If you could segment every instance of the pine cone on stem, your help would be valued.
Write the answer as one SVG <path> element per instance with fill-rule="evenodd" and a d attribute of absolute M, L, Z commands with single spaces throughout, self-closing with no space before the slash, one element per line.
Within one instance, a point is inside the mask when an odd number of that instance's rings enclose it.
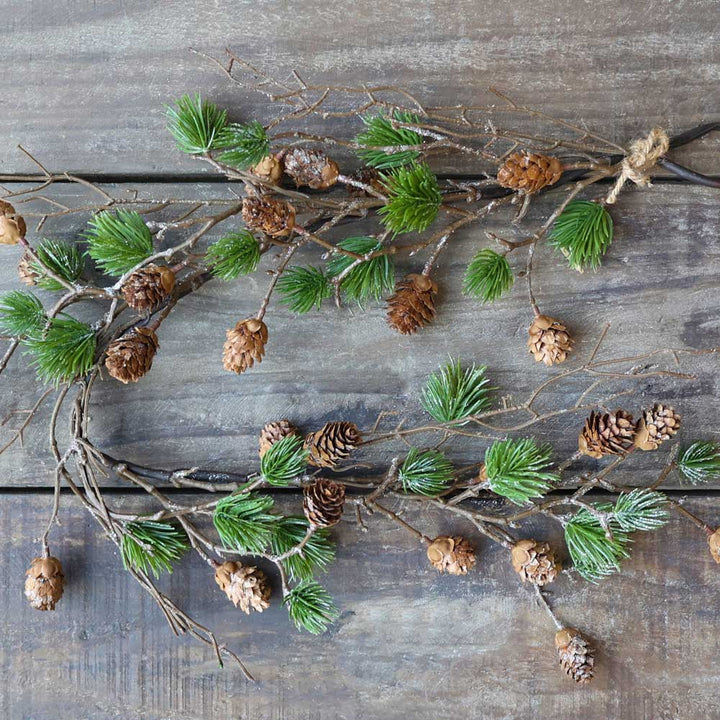
<path fill-rule="evenodd" d="M 561 628 L 555 636 L 555 643 L 561 667 L 565 673 L 579 684 L 585 684 L 590 682 L 594 675 L 594 650 L 590 645 L 588 640 L 579 632 L 572 628 Z"/>
<path fill-rule="evenodd" d="M 295 209 L 289 203 L 270 197 L 263 197 L 249 196 L 243 199 L 242 218 L 248 228 L 262 232 L 271 237 L 281 237 L 289 235 L 295 226 Z"/>
<path fill-rule="evenodd" d="M 260 363 L 263 358 L 268 337 L 267 327 L 262 320 L 255 318 L 251 318 L 238 322 L 235 327 L 228 330 L 226 334 L 227 339 L 224 345 L 223 356 L 223 363 L 226 370 L 239 374 L 244 372 L 256 363 Z"/>
<path fill-rule="evenodd" d="M 635 440 L 635 446 L 644 451 L 655 450 L 665 441 L 675 435 L 681 424 L 681 417 L 671 407 L 657 403 L 652 408 L 644 410 L 638 422 Z"/>
<path fill-rule="evenodd" d="M 150 263 L 131 274 L 123 286 L 121 292 L 128 305 L 139 312 L 150 312 L 156 308 L 169 297 L 173 290 L 176 282 L 175 273 L 169 268 L 165 266 L 160 266 Z"/>
<path fill-rule="evenodd" d="M 713 532 L 708 531 L 708 535 L 707 540 L 710 552 L 712 557 L 716 563 L 720 564 L 720 527 Z"/>
<path fill-rule="evenodd" d="M 468 541 L 460 536 L 438 536 L 429 544 L 427 551 L 427 556 L 433 567 L 439 571 L 454 575 L 464 575 L 475 566 L 476 560 L 474 549 Z"/>
<path fill-rule="evenodd" d="M 433 321 L 436 312 L 434 298 L 438 291 L 438 286 L 429 276 L 418 274 L 410 274 L 397 283 L 394 294 L 388 299 L 387 320 L 390 326 L 402 334 L 411 334 Z"/>
<path fill-rule="evenodd" d="M 64 577 L 60 561 L 53 556 L 34 558 L 26 573 L 26 577 L 24 594 L 33 608 L 43 611 L 54 610 L 57 603 L 62 597 L 64 589 Z"/>
<path fill-rule="evenodd" d="M 321 429 L 313 433 L 308 434 L 305 441 L 305 446 L 309 453 L 309 463 L 318 467 L 334 468 L 338 462 L 348 457 L 362 439 L 360 433 L 354 422 L 327 422 Z"/>
<path fill-rule="evenodd" d="M 11 245 L 19 244 L 20 239 L 25 237 L 27 231 L 26 224 L 22 216 L 17 213 L 13 205 L 0 199 L 0 244 Z"/>
<path fill-rule="evenodd" d="M 304 513 L 311 525 L 319 528 L 330 527 L 338 523 L 342 516 L 345 497 L 345 486 L 330 480 L 319 479 L 311 485 L 305 486 L 303 490 L 303 507 Z"/>
<path fill-rule="evenodd" d="M 538 586 L 543 586 L 553 581 L 562 567 L 557 560 L 554 551 L 548 543 L 530 539 L 525 539 L 517 542 L 511 550 L 511 557 L 513 566 L 524 582 L 528 581 Z"/>
<path fill-rule="evenodd" d="M 318 190 L 325 190 L 336 184 L 340 173 L 339 167 L 335 161 L 330 158 L 322 151 L 302 148 L 293 148 L 285 153 L 283 160 L 286 174 L 292 178 L 298 186 L 306 186 Z"/>
<path fill-rule="evenodd" d="M 274 154 L 269 154 L 255 165 L 250 168 L 250 173 L 267 182 L 277 185 L 280 181 L 282 177 L 284 169 L 282 158 L 278 155 Z"/>
<path fill-rule="evenodd" d="M 227 561 L 217 567 L 215 574 L 215 581 L 233 604 L 247 614 L 254 610 L 258 612 L 262 612 L 269 607 L 269 600 L 271 593 L 270 585 L 264 572 L 256 567 L 243 565 L 239 562 Z"/>
<path fill-rule="evenodd" d="M 593 410 L 585 423 L 578 440 L 579 451 L 583 454 L 597 459 L 609 455 L 625 455 L 633 445 L 636 429 L 636 425 L 631 415 L 620 408 L 613 413 L 597 413 Z"/>
<path fill-rule="evenodd" d="M 557 158 L 534 153 L 518 152 L 509 156 L 499 170 L 497 176 L 497 181 L 501 186 L 522 192 L 526 194 L 533 194 L 545 187 L 554 184 L 560 179 L 563 169 L 562 163 Z"/>
<path fill-rule="evenodd" d="M 110 343 L 106 351 L 105 366 L 112 377 L 123 383 L 136 382 L 150 371 L 156 353 L 159 348 L 159 343 L 155 331 L 148 327 L 138 327 Z"/>
<path fill-rule="evenodd" d="M 18 263 L 18 277 L 23 284 L 30 286 L 35 286 L 41 275 L 32 268 L 33 258 L 27 251 L 21 257 Z"/>
<path fill-rule="evenodd" d="M 542 315 L 537 315 L 530 326 L 528 343 L 529 351 L 538 362 L 543 362 L 547 367 L 564 362 L 572 348 L 573 341 L 564 324 L 548 316 Z"/>
<path fill-rule="evenodd" d="M 299 435 L 299 432 L 295 425 L 285 418 L 281 420 L 267 423 L 261 430 L 259 440 L 259 454 L 261 459 L 274 443 L 285 437 L 293 435 Z"/>

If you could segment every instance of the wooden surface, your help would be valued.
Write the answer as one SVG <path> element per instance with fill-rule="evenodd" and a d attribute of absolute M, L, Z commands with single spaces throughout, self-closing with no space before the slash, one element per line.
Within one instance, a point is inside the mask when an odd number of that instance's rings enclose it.
<path fill-rule="evenodd" d="M 68 588 L 56 614 L 29 610 L 21 594 L 23 575 L 50 510 L 52 471 L 45 431 L 46 410 L 26 433 L 24 446 L 0 456 L 0 610 L 0 716 L 9 720 L 251 718 L 255 720 L 439 718 L 621 718 L 625 719 L 717 718 L 717 594 L 720 575 L 697 529 L 677 518 L 659 534 L 639 539 L 623 573 L 594 587 L 566 575 L 552 588 L 561 615 L 599 640 L 599 676 L 591 688 L 575 688 L 555 667 L 551 624 L 510 569 L 505 552 L 473 536 L 481 555 L 478 570 L 466 578 L 440 578 L 432 572 L 412 537 L 377 517 L 364 535 L 349 517 L 337 529 L 338 559 L 324 581 L 344 613 L 335 630 L 320 639 L 297 634 L 279 606 L 247 620 L 218 593 L 204 564 L 188 557 L 163 584 L 177 601 L 239 650 L 261 682 L 250 686 L 233 669 L 218 670 L 210 654 L 189 640 L 175 641 L 156 607 L 124 573 L 114 549 L 70 498 L 64 498 L 62 524 L 51 543 L 67 569 Z M 284 78 L 293 67 L 309 78 L 351 84 L 380 81 L 402 84 L 432 102 L 486 102 L 491 83 L 528 103 L 576 122 L 582 120 L 622 144 L 658 123 L 674 131 L 717 118 L 718 49 L 714 37 L 719 13 L 715 2 L 481 3 L 462 0 L 365 6 L 354 2 L 198 2 L 171 0 L 161 3 L 10 0 L 4 12 L 0 175 L 35 171 L 15 146 L 21 142 L 52 170 L 104 174 L 121 182 L 113 192 L 138 191 L 142 197 L 229 197 L 227 186 L 194 178 L 205 169 L 177 153 L 163 127 L 163 103 L 196 88 L 230 109 L 233 118 L 265 117 L 258 97 L 232 88 L 215 68 L 188 51 L 188 45 L 218 55 L 226 47 Z M 451 354 L 488 365 L 493 382 L 518 401 L 551 374 L 523 352 L 529 316 L 523 283 L 489 309 L 460 294 L 463 266 L 484 240 L 483 229 L 508 232 L 509 215 L 498 215 L 486 227 L 460 234 L 440 261 L 441 301 L 437 323 L 415 338 L 398 338 L 385 327 L 382 308 L 325 310 L 300 319 L 273 305 L 267 359 L 240 379 L 222 372 L 220 356 L 225 329 L 258 305 L 268 279 L 261 273 L 229 286 L 214 282 L 182 304 L 161 328 L 161 351 L 150 376 L 131 388 L 108 382 L 97 389 L 92 417 L 99 445 L 117 456 L 166 467 L 252 468 L 257 430 L 266 420 L 289 415 L 309 431 L 328 419 L 349 419 L 368 429 L 382 410 L 394 410 L 414 424 L 424 420 L 416 398 L 425 377 Z M 634 355 L 664 347 L 699 349 L 720 345 L 718 192 L 658 182 L 650 191 L 626 191 L 614 210 L 616 241 L 598 274 L 570 273 L 548 246 L 537 253 L 535 289 L 542 309 L 567 321 L 578 340 L 569 368 L 586 360 L 607 322 L 612 323 L 599 357 Z M 685 440 L 718 438 L 720 381 L 716 356 L 680 357 L 693 379 L 616 379 L 594 392 L 596 400 L 632 386 L 631 409 L 657 399 L 671 402 L 685 416 Z M 31 374 L 14 363 L 0 379 L 0 415 L 28 408 L 37 396 Z M 566 414 L 528 430 L 566 455 L 574 444 L 582 414 Z M 671 475 L 665 485 L 711 524 L 720 514 L 715 489 L 689 491 Z M 720 140 L 710 138 L 683 153 L 683 160 L 706 172 L 720 172 Z M 553 387 L 546 408 L 568 407 L 591 380 L 582 376 Z M 358 454 L 358 475 L 379 473 L 397 448 L 374 446 Z M 653 479 L 657 458 L 633 457 L 619 480 L 642 485 Z M 15 287 L 16 248 L 0 247 L 0 291 Z M 449 454 L 457 463 L 476 463 L 489 441 L 455 442 Z M 412 509 L 407 516 L 428 532 L 470 529 Z M 48 224 L 43 233 L 74 238 L 85 220 L 78 217 Z M 82 199 L 74 186 L 57 185 L 46 194 L 74 203 Z M 549 214 L 552 199 L 535 203 L 525 227 Z M 139 498 L 118 491 L 117 502 L 137 506 Z M 555 528 L 541 526 L 534 531 L 552 539 Z M 298 498 L 281 500 L 298 511 Z M 667 355 L 657 367 L 674 367 Z"/>

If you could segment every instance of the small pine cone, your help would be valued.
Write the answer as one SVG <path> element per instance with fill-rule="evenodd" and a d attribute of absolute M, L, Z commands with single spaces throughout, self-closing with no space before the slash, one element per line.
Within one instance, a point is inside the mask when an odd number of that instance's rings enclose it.
<path fill-rule="evenodd" d="M 439 536 L 432 541 L 427 550 L 427 556 L 432 566 L 440 572 L 446 572 L 453 575 L 464 575 L 475 566 L 476 560 L 474 549 L 467 540 L 459 536 Z"/>
<path fill-rule="evenodd" d="M 303 492 L 303 508 L 305 516 L 312 525 L 320 528 L 333 526 L 339 522 L 342 516 L 345 497 L 345 489 L 344 485 L 323 479 L 319 479 L 311 485 L 305 486 Z"/>
<path fill-rule="evenodd" d="M 369 167 L 362 167 L 354 172 L 350 178 L 364 185 L 375 190 L 376 192 L 385 195 L 386 189 L 383 184 L 381 175 L 376 169 Z M 354 197 L 375 197 L 364 188 L 350 184 L 348 188 L 349 194 Z"/>
<path fill-rule="evenodd" d="M 295 225 L 295 209 L 289 203 L 270 197 L 262 197 L 248 196 L 243 200 L 242 215 L 243 220 L 249 229 L 260 231 L 271 237 L 280 237 L 289 235 Z"/>
<path fill-rule="evenodd" d="M 295 425 L 285 418 L 281 420 L 268 423 L 261 429 L 259 440 L 259 455 L 262 458 L 272 445 L 283 438 L 288 436 L 299 435 L 298 430 Z"/>
<path fill-rule="evenodd" d="M 216 569 L 215 578 L 218 585 L 232 603 L 247 614 L 254 610 L 258 612 L 262 612 L 269 607 L 269 600 L 271 593 L 271 588 L 265 573 L 256 567 L 252 566 L 245 566 L 238 562 L 226 561 Z"/>
<path fill-rule="evenodd" d="M 432 321 L 435 315 L 434 295 L 438 293 L 438 286 L 432 279 L 425 275 L 411 274 L 396 284 L 395 292 L 388 300 L 387 321 L 390 326 L 402 334 L 411 334 Z"/>
<path fill-rule="evenodd" d="M 123 296 L 128 305 L 139 312 L 150 312 L 156 308 L 169 297 L 175 286 L 176 277 L 173 271 L 165 266 L 158 266 L 151 263 L 132 273 L 123 286 L 122 291 Z"/>
<path fill-rule="evenodd" d="M 635 440 L 635 445 L 641 450 L 647 451 L 657 449 L 665 441 L 671 438 L 676 433 L 680 426 L 681 417 L 670 407 L 657 403 L 650 409 L 644 410 L 642 415 L 638 422 Z"/>
<path fill-rule="evenodd" d="M 708 536 L 708 543 L 711 554 L 716 563 L 720 564 L 720 527 L 713 532 L 713 533 Z"/>
<path fill-rule="evenodd" d="M 553 581 L 562 567 L 556 559 L 555 552 L 548 543 L 537 541 L 533 539 L 525 539 L 517 542 L 513 547 L 511 553 L 512 564 L 517 573 L 521 576 L 523 582 L 528 581 L 539 586 L 543 586 Z"/>
<path fill-rule="evenodd" d="M 255 165 L 250 168 L 250 173 L 267 182 L 277 185 L 280 181 L 282 177 L 284 169 L 282 158 L 278 155 L 273 154 L 269 154 L 261 160 Z"/>
<path fill-rule="evenodd" d="M 560 179 L 563 169 L 562 163 L 557 158 L 534 153 L 518 152 L 509 156 L 499 170 L 497 176 L 497 181 L 501 186 L 529 194 L 533 194 L 545 187 L 554 184 Z"/>
<path fill-rule="evenodd" d="M 320 190 L 325 190 L 331 187 L 337 182 L 340 172 L 337 163 L 321 151 L 301 148 L 294 148 L 285 153 L 284 158 L 285 171 L 295 182 L 299 186 L 308 186 L 313 189 Z"/>
<path fill-rule="evenodd" d="M 592 411 L 586 422 L 579 436 L 578 443 L 580 452 L 594 458 L 600 458 L 607 455 L 623 455 L 632 447 L 635 435 L 636 425 L 631 415 L 623 410 L 617 410 L 613 413 L 607 413 L 603 414 Z"/>
<path fill-rule="evenodd" d="M 109 344 L 106 353 L 105 366 L 112 377 L 123 383 L 136 382 L 150 371 L 156 353 L 159 348 L 159 343 L 155 333 L 151 328 L 138 327 Z"/>
<path fill-rule="evenodd" d="M 27 231 L 26 224 L 22 216 L 16 213 L 15 208 L 10 204 L 0 199 L 0 244 L 13 245 L 18 244 L 19 240 L 25 237 Z"/>
<path fill-rule="evenodd" d="M 529 329 L 528 347 L 530 352 L 538 362 L 543 362 L 547 367 L 564 362 L 572 347 L 573 341 L 564 324 L 550 317 L 543 315 L 538 315 L 533 321 Z"/>
<path fill-rule="evenodd" d="M 327 422 L 321 429 L 306 436 L 305 446 L 309 453 L 309 463 L 315 466 L 334 468 L 338 462 L 348 457 L 361 440 L 360 432 L 353 422 Z"/>
<path fill-rule="evenodd" d="M 223 354 L 223 363 L 226 370 L 240 374 L 253 366 L 255 362 L 261 363 L 268 338 L 267 326 L 260 320 L 256 318 L 250 318 L 239 322 L 235 327 L 228 330 L 226 334 L 227 339 L 224 345 Z"/>
<path fill-rule="evenodd" d="M 584 636 L 573 628 L 561 628 L 554 637 L 561 667 L 565 673 L 579 684 L 585 684 L 590 682 L 594 675 L 594 665 L 595 661 L 594 650 Z"/>
<path fill-rule="evenodd" d="M 18 263 L 18 276 L 21 282 L 29 286 L 35 286 L 40 277 L 39 273 L 32 268 L 33 258 L 29 253 L 25 252 L 21 257 Z"/>
<path fill-rule="evenodd" d="M 62 598 L 64 587 L 64 577 L 61 564 L 57 558 L 50 556 L 43 558 L 34 558 L 30 567 L 26 573 L 25 589 L 24 593 L 33 608 L 43 611 L 54 610 L 57 603 Z"/>

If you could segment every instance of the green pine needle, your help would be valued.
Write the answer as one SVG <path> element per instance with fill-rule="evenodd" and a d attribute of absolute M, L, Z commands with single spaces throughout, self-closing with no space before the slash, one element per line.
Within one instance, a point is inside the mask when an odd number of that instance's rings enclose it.
<path fill-rule="evenodd" d="M 370 299 L 380 300 L 384 293 L 393 289 L 395 284 L 394 263 L 389 255 L 380 255 L 371 259 L 361 262 L 350 270 L 343 278 L 340 283 L 341 289 L 348 298 L 355 301 L 361 306 Z M 364 256 L 382 249 L 382 245 L 377 239 L 369 237 L 353 237 L 345 239 L 338 243 L 338 247 Z M 352 257 L 336 252 L 327 263 L 327 269 L 329 277 L 337 277 L 356 261 Z"/>
<path fill-rule="evenodd" d="M 424 138 L 416 132 L 405 128 L 394 127 L 390 117 L 383 115 L 376 116 L 364 116 L 362 119 L 366 127 L 364 131 L 356 136 L 355 142 L 363 148 L 358 151 L 359 157 L 369 166 L 382 170 L 396 168 L 410 163 L 418 159 L 420 155 L 420 150 L 407 148 L 409 146 L 421 146 Z M 407 124 L 420 124 L 420 118 L 412 113 L 395 110 L 392 115 L 392 120 Z M 404 147 L 408 149 L 392 152 L 381 148 Z"/>
<path fill-rule="evenodd" d="M 38 336 L 42 333 L 47 321 L 45 310 L 40 300 L 33 293 L 16 290 L 6 293 L 0 297 L 0 332 L 16 338 Z"/>
<path fill-rule="evenodd" d="M 473 365 L 463 371 L 459 359 L 452 360 L 444 367 L 430 375 L 422 392 L 421 403 L 424 409 L 439 422 L 446 423 L 465 419 L 477 414 L 488 408 L 490 401 L 488 395 L 495 388 L 488 387 L 489 380 L 485 376 L 486 367 Z"/>
<path fill-rule="evenodd" d="M 557 474 L 545 471 L 550 464 L 552 449 L 549 445 L 538 446 L 532 437 L 518 440 L 509 439 L 495 442 L 485 453 L 485 468 L 490 489 L 497 494 L 502 496 L 519 505 L 529 502 L 532 498 L 544 495 L 559 478 Z"/>
<path fill-rule="evenodd" d="M 282 561 L 287 573 L 292 581 L 311 580 L 316 573 L 325 570 L 335 557 L 335 548 L 328 529 L 317 529 L 303 548 L 302 552 L 290 556 Z M 282 555 L 298 545 L 305 537 L 310 524 L 305 517 L 297 516 L 290 516 L 278 519 L 272 527 L 271 550 L 274 555 Z"/>
<path fill-rule="evenodd" d="M 684 477 L 693 485 L 720 478 L 720 443 L 699 441 L 682 450 L 677 460 L 677 464 Z"/>
<path fill-rule="evenodd" d="M 613 220 L 603 205 L 596 202 L 576 200 L 569 203 L 555 221 L 550 236 L 550 242 L 566 256 L 571 267 L 580 271 L 586 268 L 597 269 L 601 263 L 602 258 L 609 248 L 613 238 Z"/>
<path fill-rule="evenodd" d="M 213 513 L 213 523 L 223 545 L 242 554 L 260 554 L 264 552 L 270 542 L 277 516 L 268 512 L 273 505 L 273 499 L 267 495 L 259 495 L 251 493 L 242 493 L 228 496 L 219 501 Z"/>
<path fill-rule="evenodd" d="M 135 211 L 119 210 L 113 213 L 108 211 L 99 213 L 90 220 L 89 228 L 83 235 L 88 243 L 88 253 L 104 272 L 113 276 L 121 276 L 153 254 L 153 239 L 149 229 L 140 215 Z"/>
<path fill-rule="evenodd" d="M 212 103 L 202 99 L 198 92 L 194 97 L 187 95 L 182 96 L 176 103 L 175 107 L 167 107 L 168 129 L 175 138 L 178 148 L 182 151 L 189 154 L 201 154 L 207 152 L 214 147 L 218 136 L 226 125 L 226 111 L 222 110 Z"/>
<path fill-rule="evenodd" d="M 669 518 L 669 514 L 667 508 L 668 502 L 667 498 L 663 493 L 646 489 L 635 489 L 630 492 L 620 494 L 616 501 L 613 512 L 614 519 L 622 530 L 627 532 L 638 531 L 652 531 L 666 524 Z"/>
<path fill-rule="evenodd" d="M 410 232 L 423 232 L 433 223 L 437 216 L 442 201 L 442 197 L 436 176 L 426 164 L 416 162 L 408 166 L 396 168 L 383 176 L 383 183 L 389 196 L 387 204 L 380 208 L 379 213 L 385 226 L 395 234 Z"/>
<path fill-rule="evenodd" d="M 417 448 L 411 448 L 397 474 L 405 492 L 428 496 L 436 496 L 448 489 L 453 480 L 453 465 L 441 451 L 433 450 L 422 451 Z"/>
<path fill-rule="evenodd" d="M 497 300 L 501 295 L 512 287 L 514 278 L 510 265 L 506 257 L 490 249 L 486 248 L 479 251 L 474 257 L 468 266 L 465 274 L 463 290 L 465 294 L 470 295 L 485 302 L 491 302 Z"/>
<path fill-rule="evenodd" d="M 323 300 L 331 297 L 333 293 L 332 287 L 327 277 L 321 269 L 312 267 L 300 267 L 294 266 L 285 270 L 278 281 L 277 287 L 280 297 L 280 303 L 286 306 L 293 312 L 303 314 L 308 312 L 314 308 L 320 309 Z"/>
<path fill-rule="evenodd" d="M 226 281 L 233 280 L 240 276 L 254 272 L 257 268 L 261 255 L 259 242 L 247 229 L 227 235 L 209 246 L 206 256 L 212 274 Z"/>
<path fill-rule="evenodd" d="M 70 283 L 76 283 L 84 269 L 84 261 L 83 254 L 76 244 L 50 239 L 41 242 L 36 251 L 40 262 L 33 260 L 30 264 L 30 270 L 38 277 L 37 285 L 43 289 L 54 291 L 61 291 L 65 289 L 62 284 L 47 274 L 46 268 L 50 270 Z"/>
<path fill-rule="evenodd" d="M 189 547 L 186 535 L 173 525 L 168 523 L 149 521 L 127 523 L 124 527 L 125 531 L 121 540 L 121 553 L 123 564 L 126 569 L 131 568 L 144 573 L 152 572 L 156 579 L 162 571 L 172 572 L 172 562 L 180 557 Z"/>
<path fill-rule="evenodd" d="M 272 444 L 262 457 L 260 474 L 265 481 L 274 486 L 286 486 L 303 474 L 306 468 L 308 457 L 308 453 L 303 444 L 303 439 L 294 435 L 285 437 Z"/>
<path fill-rule="evenodd" d="M 327 631 L 329 625 L 333 623 L 338 617 L 339 613 L 329 593 L 318 582 L 305 580 L 300 583 L 290 590 L 283 600 L 283 604 L 287 606 L 289 615 L 298 630 L 304 629 L 313 634 L 321 634 Z"/>
<path fill-rule="evenodd" d="M 258 163 L 270 153 L 270 141 L 262 124 L 255 120 L 245 124 L 231 124 L 224 128 L 217 139 L 215 146 L 225 150 L 219 157 L 220 161 L 240 170 L 247 170 Z"/>
<path fill-rule="evenodd" d="M 93 328 L 67 315 L 62 315 L 52 319 L 48 328 L 44 333 L 31 335 L 24 341 L 32 358 L 31 364 L 36 368 L 38 378 L 45 383 L 57 385 L 88 373 L 92 367 L 96 348 L 96 337 Z"/>

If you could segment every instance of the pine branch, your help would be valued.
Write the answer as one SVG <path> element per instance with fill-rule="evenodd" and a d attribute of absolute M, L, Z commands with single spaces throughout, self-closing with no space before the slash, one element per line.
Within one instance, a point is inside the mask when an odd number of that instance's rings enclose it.
<path fill-rule="evenodd" d="M 491 302 L 497 300 L 501 295 L 512 287 L 514 280 L 514 276 L 506 256 L 497 253 L 490 249 L 486 248 L 479 251 L 474 257 L 468 266 L 465 274 L 463 292 L 485 302 Z"/>
<path fill-rule="evenodd" d="M 694 485 L 716 479 L 720 479 L 720 443 L 698 441 L 681 451 L 676 464 L 685 478 Z"/>
<path fill-rule="evenodd" d="M 225 151 L 217 158 L 222 162 L 240 170 L 247 170 L 258 163 L 270 153 L 270 141 L 262 124 L 256 121 L 252 121 L 246 124 L 231 124 L 225 127 L 219 134 L 214 146 Z"/>
<path fill-rule="evenodd" d="M 433 223 L 437 216 L 442 200 L 437 178 L 425 163 L 414 163 L 408 166 L 396 168 L 383 177 L 383 183 L 389 196 L 387 204 L 378 211 L 385 226 L 395 234 L 410 232 L 423 232 Z"/>
<path fill-rule="evenodd" d="M 422 451 L 417 448 L 411 448 L 398 472 L 398 477 L 405 492 L 428 496 L 437 496 L 447 489 L 452 484 L 454 468 L 452 464 L 441 451 L 433 450 Z"/>
<path fill-rule="evenodd" d="M 304 447 L 302 438 L 292 435 L 283 438 L 273 444 L 262 457 L 260 474 L 265 481 L 272 485 L 279 486 L 286 486 L 303 474 L 307 466 L 308 452 Z"/>
<path fill-rule="evenodd" d="M 278 516 L 268 512 L 275 502 L 270 496 L 247 493 L 226 496 L 217 505 L 213 514 L 213 523 L 223 545 L 242 554 L 262 554 L 269 545 Z"/>
<path fill-rule="evenodd" d="M 392 169 L 411 163 L 419 158 L 420 150 L 410 149 L 391 151 L 380 148 L 386 148 L 416 146 L 421 146 L 423 142 L 423 137 L 410 129 L 393 126 L 392 120 L 407 124 L 417 124 L 421 121 L 418 116 L 411 113 L 395 110 L 390 117 L 384 115 L 364 116 L 362 120 L 367 128 L 355 137 L 355 142 L 364 148 L 358 151 L 358 156 L 368 165 L 380 170 Z"/>
<path fill-rule="evenodd" d="M 227 281 L 236 279 L 239 275 L 244 275 L 254 272 L 257 268 L 261 255 L 259 242 L 248 230 L 242 230 L 225 236 L 208 247 L 206 258 L 213 275 Z"/>
<path fill-rule="evenodd" d="M 82 253 L 76 244 L 50 239 L 41 242 L 36 251 L 40 262 L 33 260 L 30 264 L 30 269 L 37 277 L 37 284 L 40 288 L 52 291 L 61 291 L 65 289 L 57 280 L 47 274 L 46 268 L 72 284 L 78 280 L 84 269 L 84 259 Z"/>
<path fill-rule="evenodd" d="M 625 532 L 640 531 L 651 531 L 659 528 L 666 524 L 669 518 L 667 497 L 663 493 L 646 489 L 635 489 L 628 493 L 621 493 L 616 500 L 613 512 L 613 517 L 619 527 Z"/>
<path fill-rule="evenodd" d="M 172 572 L 172 562 L 180 557 L 189 547 L 187 537 L 178 528 L 168 523 L 148 521 L 126 523 L 124 527 L 124 533 L 121 540 L 121 553 L 123 564 L 126 569 L 131 568 L 144 573 L 151 571 L 156 579 L 162 571 Z"/>
<path fill-rule="evenodd" d="M 566 256 L 571 267 L 580 271 L 586 268 L 597 269 L 601 263 L 602 258 L 611 245 L 613 237 L 613 220 L 603 205 L 589 201 L 576 200 L 569 203 L 555 221 L 549 237 L 551 244 L 557 248 Z"/>
<path fill-rule="evenodd" d="M 312 267 L 300 267 L 294 266 L 287 269 L 279 279 L 277 285 L 277 290 L 281 297 L 280 303 L 286 306 L 293 312 L 303 314 L 308 312 L 314 308 L 320 309 L 323 300 L 331 297 L 333 293 L 331 285 L 327 277 L 321 269 Z"/>
<path fill-rule="evenodd" d="M 313 634 L 321 634 L 327 631 L 329 625 L 338 618 L 339 613 L 329 593 L 318 582 L 305 580 L 300 583 L 290 590 L 283 600 L 288 609 L 289 616 L 299 630 L 304 629 Z"/>
<path fill-rule="evenodd" d="M 202 99 L 198 92 L 194 97 L 187 95 L 182 96 L 176 103 L 175 107 L 167 107 L 168 129 L 175 138 L 178 148 L 182 151 L 189 154 L 204 154 L 214 147 L 218 136 L 226 125 L 227 116 L 226 111 L 221 110 L 214 104 Z"/>
<path fill-rule="evenodd" d="M 370 299 L 380 300 L 383 293 L 392 290 L 395 284 L 394 263 L 389 255 L 380 255 L 371 259 L 358 263 L 343 276 L 340 282 L 341 289 L 348 298 L 355 301 L 361 306 Z M 377 239 L 369 237 L 353 237 L 345 239 L 338 243 L 339 248 L 364 256 L 381 249 L 382 245 Z M 353 257 L 337 253 L 330 258 L 327 264 L 328 275 L 332 278 L 338 277 L 348 270 L 350 266 L 357 262 Z"/>
<path fill-rule="evenodd" d="M 15 290 L 7 293 L 0 297 L 0 332 L 16 338 L 40 336 L 47 322 L 45 310 L 40 300 L 33 293 Z"/>
<path fill-rule="evenodd" d="M 292 581 L 311 580 L 317 572 L 325 571 L 327 567 L 335 558 L 335 546 L 331 540 L 329 530 L 322 528 L 315 531 L 303 547 L 302 552 L 291 555 L 281 561 Z M 271 547 L 272 553 L 277 556 L 285 554 L 298 545 L 305 539 L 309 526 L 309 522 L 305 517 L 297 516 L 280 517 L 272 526 Z"/>
<path fill-rule="evenodd" d="M 149 229 L 140 215 L 135 211 L 119 210 L 113 213 L 108 211 L 99 213 L 90 220 L 88 230 L 82 235 L 88 241 L 88 253 L 104 272 L 112 276 L 121 276 L 153 254 L 153 239 Z"/>

